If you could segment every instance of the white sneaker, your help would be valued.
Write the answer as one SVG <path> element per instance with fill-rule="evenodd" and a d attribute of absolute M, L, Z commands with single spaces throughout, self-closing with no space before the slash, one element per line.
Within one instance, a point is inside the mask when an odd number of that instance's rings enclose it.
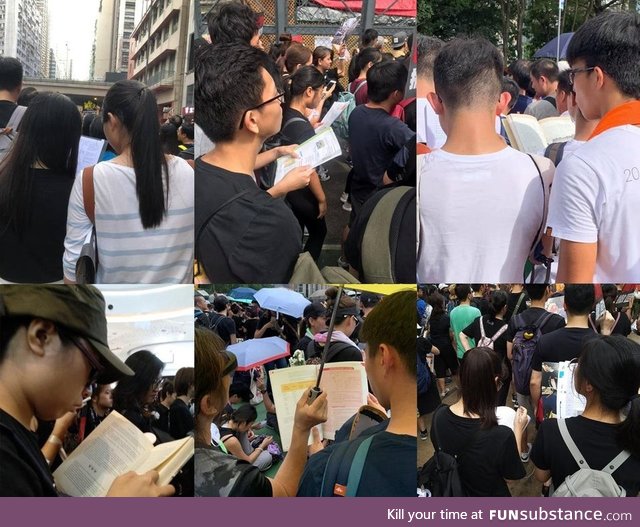
<path fill-rule="evenodd" d="M 342 209 L 348 212 L 350 212 L 352 211 L 352 207 L 350 203 L 348 202 L 344 202 L 342 206 Z"/>
<path fill-rule="evenodd" d="M 532 449 L 532 445 L 531 443 L 527 443 L 527 448 L 528 448 L 527 452 L 521 453 L 520 452 L 520 457 L 522 462 L 525 463 L 529 462 L 531 449 Z"/>
<path fill-rule="evenodd" d="M 340 197 L 340 201 L 343 203 L 346 203 L 348 199 L 349 196 L 348 195 L 346 192 L 343 192 Z"/>

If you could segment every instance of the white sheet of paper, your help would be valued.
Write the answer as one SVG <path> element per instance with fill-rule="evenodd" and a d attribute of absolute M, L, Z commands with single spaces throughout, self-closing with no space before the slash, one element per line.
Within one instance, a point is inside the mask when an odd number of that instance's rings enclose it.
<path fill-rule="evenodd" d="M 285 156 L 278 159 L 274 185 L 280 181 L 288 172 L 297 167 L 307 165 L 312 167 L 316 167 L 337 157 L 342 154 L 342 150 L 333 130 L 327 127 L 317 132 L 315 136 L 306 141 L 300 145 L 295 150 L 299 157 L 295 158 L 289 156 Z"/>
<path fill-rule="evenodd" d="M 81 136 L 80 138 L 78 155 L 77 172 L 82 170 L 87 167 L 97 164 L 106 148 L 107 142 L 104 140 L 85 136 Z"/>
<path fill-rule="evenodd" d="M 441 148 L 445 143 L 447 138 L 446 134 L 440 125 L 439 118 L 428 101 L 425 107 L 426 138 L 426 144 L 432 149 Z"/>
<path fill-rule="evenodd" d="M 574 386 L 574 371 L 577 363 L 561 362 L 559 367 L 558 378 L 557 403 L 557 413 L 559 418 L 565 418 L 578 416 L 583 412 L 586 405 L 586 399 L 577 393 Z"/>
<path fill-rule="evenodd" d="M 334 102 L 329 109 L 320 123 L 320 127 L 316 130 L 316 134 L 320 132 L 324 127 L 329 127 L 344 111 L 350 104 L 347 102 Z"/>

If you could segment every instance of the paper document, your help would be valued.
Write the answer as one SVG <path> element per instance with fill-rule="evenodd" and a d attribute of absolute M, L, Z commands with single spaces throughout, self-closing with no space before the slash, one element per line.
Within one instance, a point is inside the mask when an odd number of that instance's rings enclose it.
<path fill-rule="evenodd" d="M 328 127 L 332 125 L 335 120 L 344 112 L 349 105 L 349 102 L 334 102 L 329 109 L 320 123 L 320 127 L 318 128 L 316 134 L 321 132 L 324 127 Z"/>
<path fill-rule="evenodd" d="M 544 418 L 565 418 L 578 416 L 583 412 L 586 404 L 586 399 L 577 393 L 574 386 L 574 374 L 577 364 L 569 361 L 555 363 L 543 362 L 542 367 L 542 394 L 544 414 Z"/>
<path fill-rule="evenodd" d="M 336 431 L 351 417 L 357 413 L 359 408 L 366 403 L 368 390 L 366 374 L 363 363 L 357 362 L 338 362 L 325 364 L 320 388 L 327 393 L 328 409 L 328 418 L 326 422 L 319 426 L 320 437 L 324 439 L 334 439 Z M 319 365 L 306 365 L 274 370 L 270 370 L 270 376 L 283 450 L 288 451 L 290 446 L 296 405 L 302 394 L 314 386 L 316 381 Z M 311 433 L 308 440 L 311 444 Z"/>
<path fill-rule="evenodd" d="M 97 164 L 106 149 L 107 141 L 100 139 L 93 138 L 85 136 L 80 137 L 77 166 L 76 172 L 80 171 L 87 167 Z"/>
<path fill-rule="evenodd" d="M 327 127 L 321 130 L 313 137 L 298 146 L 295 150 L 299 157 L 295 158 L 289 156 L 285 156 L 278 159 L 274 184 L 278 183 L 288 172 L 297 167 L 307 165 L 312 167 L 316 167 L 341 155 L 342 151 L 337 138 L 333 130 Z"/>

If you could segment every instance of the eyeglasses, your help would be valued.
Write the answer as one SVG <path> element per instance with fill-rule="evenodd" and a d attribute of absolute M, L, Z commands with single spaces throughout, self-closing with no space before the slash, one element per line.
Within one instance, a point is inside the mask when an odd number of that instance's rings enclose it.
<path fill-rule="evenodd" d="M 91 367 L 91 368 L 87 385 L 95 384 L 99 375 L 104 371 L 104 367 L 100 363 L 100 362 L 93 352 L 83 344 L 79 338 L 58 327 L 58 331 L 61 336 L 71 341 L 74 346 L 78 348 L 88 361 Z"/>
<path fill-rule="evenodd" d="M 240 121 L 239 130 L 243 128 L 244 119 L 247 113 L 247 112 L 258 109 L 274 101 L 278 100 L 281 105 L 284 101 L 284 92 L 282 92 L 277 95 L 263 102 L 258 105 L 245 110 Z"/>
<path fill-rule="evenodd" d="M 595 67 L 589 67 L 587 68 L 577 68 L 568 70 L 569 80 L 571 85 L 573 86 L 575 81 L 575 77 L 576 73 L 585 72 L 591 71 L 595 69 Z"/>

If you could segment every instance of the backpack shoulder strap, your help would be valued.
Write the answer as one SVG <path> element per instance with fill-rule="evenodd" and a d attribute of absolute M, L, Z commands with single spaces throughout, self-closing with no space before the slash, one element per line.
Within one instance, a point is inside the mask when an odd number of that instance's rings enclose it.
<path fill-rule="evenodd" d="M 612 460 L 611 460 L 601 471 L 609 474 L 613 474 L 631 455 L 630 451 L 623 450 Z"/>
<path fill-rule="evenodd" d="M 589 469 L 590 467 L 587 462 L 582 455 L 580 451 L 572 438 L 569 432 L 564 419 L 557 418 L 557 422 L 558 426 L 562 439 L 572 455 L 578 465 L 579 468 Z"/>
<path fill-rule="evenodd" d="M 554 313 L 546 312 L 545 313 L 541 315 L 535 323 L 536 327 L 541 330 L 544 325 L 550 320 Z"/>
<path fill-rule="evenodd" d="M 508 327 L 508 324 L 504 324 L 494 335 L 495 336 L 491 337 L 491 342 L 495 342 L 503 333 L 505 333 Z"/>
<path fill-rule="evenodd" d="M 543 232 L 544 227 L 545 219 L 547 215 L 547 206 L 546 191 L 544 179 L 541 171 L 535 159 L 531 154 L 527 154 L 530 158 L 534 165 L 538 173 L 538 176 L 542 187 L 543 199 L 543 212 L 540 226 L 536 235 L 531 245 L 529 252 L 533 251 L 538 241 L 541 237 Z"/>
<path fill-rule="evenodd" d="M 486 335 L 482 318 L 483 317 L 479 317 L 479 322 L 481 334 L 481 338 L 483 339 L 487 336 Z"/>
<path fill-rule="evenodd" d="M 95 225 L 95 205 L 94 182 L 93 175 L 94 177 L 94 166 L 83 168 L 82 179 L 82 184 L 83 200 L 85 212 L 91 223 Z"/>
<path fill-rule="evenodd" d="M 347 482 L 347 491 L 346 496 L 351 497 L 356 497 L 369 449 L 375 435 L 375 434 L 369 436 L 361 442 L 356 451 L 349 471 Z"/>
<path fill-rule="evenodd" d="M 611 333 L 612 333 L 620 319 L 621 315 L 621 314 L 619 311 L 618 313 L 615 320 L 613 325 L 611 329 Z"/>
<path fill-rule="evenodd" d="M 513 318 L 514 316 L 519 314 L 518 311 L 521 304 L 524 299 L 525 295 L 524 290 L 520 295 L 517 302 L 515 307 L 512 313 L 511 314 L 510 318 Z"/>
<path fill-rule="evenodd" d="M 363 86 L 367 84 L 367 82 L 365 79 L 363 82 L 358 85 L 355 89 L 353 93 L 354 97 L 355 97 L 358 92 Z"/>
<path fill-rule="evenodd" d="M 18 105 L 14 110 L 11 115 L 9 121 L 7 122 L 6 129 L 16 130 L 20 123 L 27 108 L 24 106 Z"/>

